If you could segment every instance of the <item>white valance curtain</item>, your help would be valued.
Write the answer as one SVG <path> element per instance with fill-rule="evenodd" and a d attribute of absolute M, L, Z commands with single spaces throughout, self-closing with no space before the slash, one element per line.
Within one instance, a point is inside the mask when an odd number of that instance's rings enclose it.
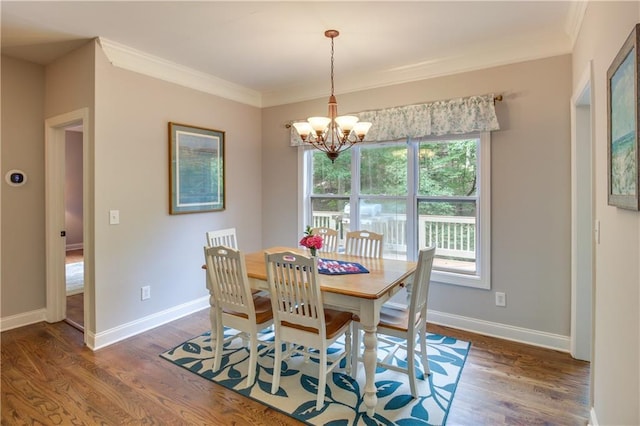
<path fill-rule="evenodd" d="M 428 136 L 440 136 L 450 134 L 461 134 L 485 131 L 499 130 L 499 125 L 495 113 L 494 94 L 476 96 L 412 105 L 360 112 L 350 115 L 357 115 L 361 121 L 367 121 L 372 123 L 371 128 L 367 134 L 364 142 L 379 142 L 390 141 L 408 138 L 418 138 Z M 290 135 L 292 147 L 304 144 L 292 125 Z"/>

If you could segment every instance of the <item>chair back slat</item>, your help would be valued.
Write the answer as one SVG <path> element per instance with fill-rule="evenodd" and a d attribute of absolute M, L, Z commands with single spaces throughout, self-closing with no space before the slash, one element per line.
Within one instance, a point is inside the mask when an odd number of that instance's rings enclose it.
<path fill-rule="evenodd" d="M 316 259 L 291 252 L 284 252 L 280 253 L 266 253 L 267 277 L 270 289 L 276 327 L 281 326 L 283 322 L 310 328 L 320 331 L 324 334 L 325 326 L 325 321 L 320 288 L 319 289 Z"/>
<path fill-rule="evenodd" d="M 373 258 L 382 258 L 383 240 L 383 235 L 377 233 L 364 230 L 354 231 L 346 233 L 345 254 Z"/>

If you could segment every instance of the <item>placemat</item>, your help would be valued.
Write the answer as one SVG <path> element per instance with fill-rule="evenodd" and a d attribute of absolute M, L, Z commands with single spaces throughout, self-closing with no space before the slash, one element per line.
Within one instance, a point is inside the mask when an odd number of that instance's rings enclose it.
<path fill-rule="evenodd" d="M 369 271 L 359 263 L 328 259 L 318 258 L 318 273 L 322 274 L 331 275 L 357 274 L 362 273 L 369 273 Z"/>

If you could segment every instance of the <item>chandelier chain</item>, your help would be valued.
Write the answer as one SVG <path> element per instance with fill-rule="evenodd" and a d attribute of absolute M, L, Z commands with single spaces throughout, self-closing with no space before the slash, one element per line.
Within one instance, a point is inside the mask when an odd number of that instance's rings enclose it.
<path fill-rule="evenodd" d="M 330 75 L 331 81 L 331 95 L 334 95 L 334 37 L 331 37 L 331 71 Z"/>

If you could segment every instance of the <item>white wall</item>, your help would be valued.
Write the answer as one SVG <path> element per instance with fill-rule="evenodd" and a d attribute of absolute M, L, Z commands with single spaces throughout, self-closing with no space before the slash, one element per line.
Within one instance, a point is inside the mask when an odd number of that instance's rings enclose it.
<path fill-rule="evenodd" d="M 600 242 L 596 247 L 595 329 L 594 356 L 592 364 L 593 384 L 593 421 L 601 425 L 640 425 L 640 212 L 624 210 L 607 205 L 607 70 L 625 40 L 633 28 L 640 20 L 640 2 L 590 2 L 574 49 L 573 62 L 573 80 L 576 85 L 589 60 L 593 61 L 595 106 L 593 104 L 595 159 L 595 203 L 596 219 L 600 221 Z"/>

